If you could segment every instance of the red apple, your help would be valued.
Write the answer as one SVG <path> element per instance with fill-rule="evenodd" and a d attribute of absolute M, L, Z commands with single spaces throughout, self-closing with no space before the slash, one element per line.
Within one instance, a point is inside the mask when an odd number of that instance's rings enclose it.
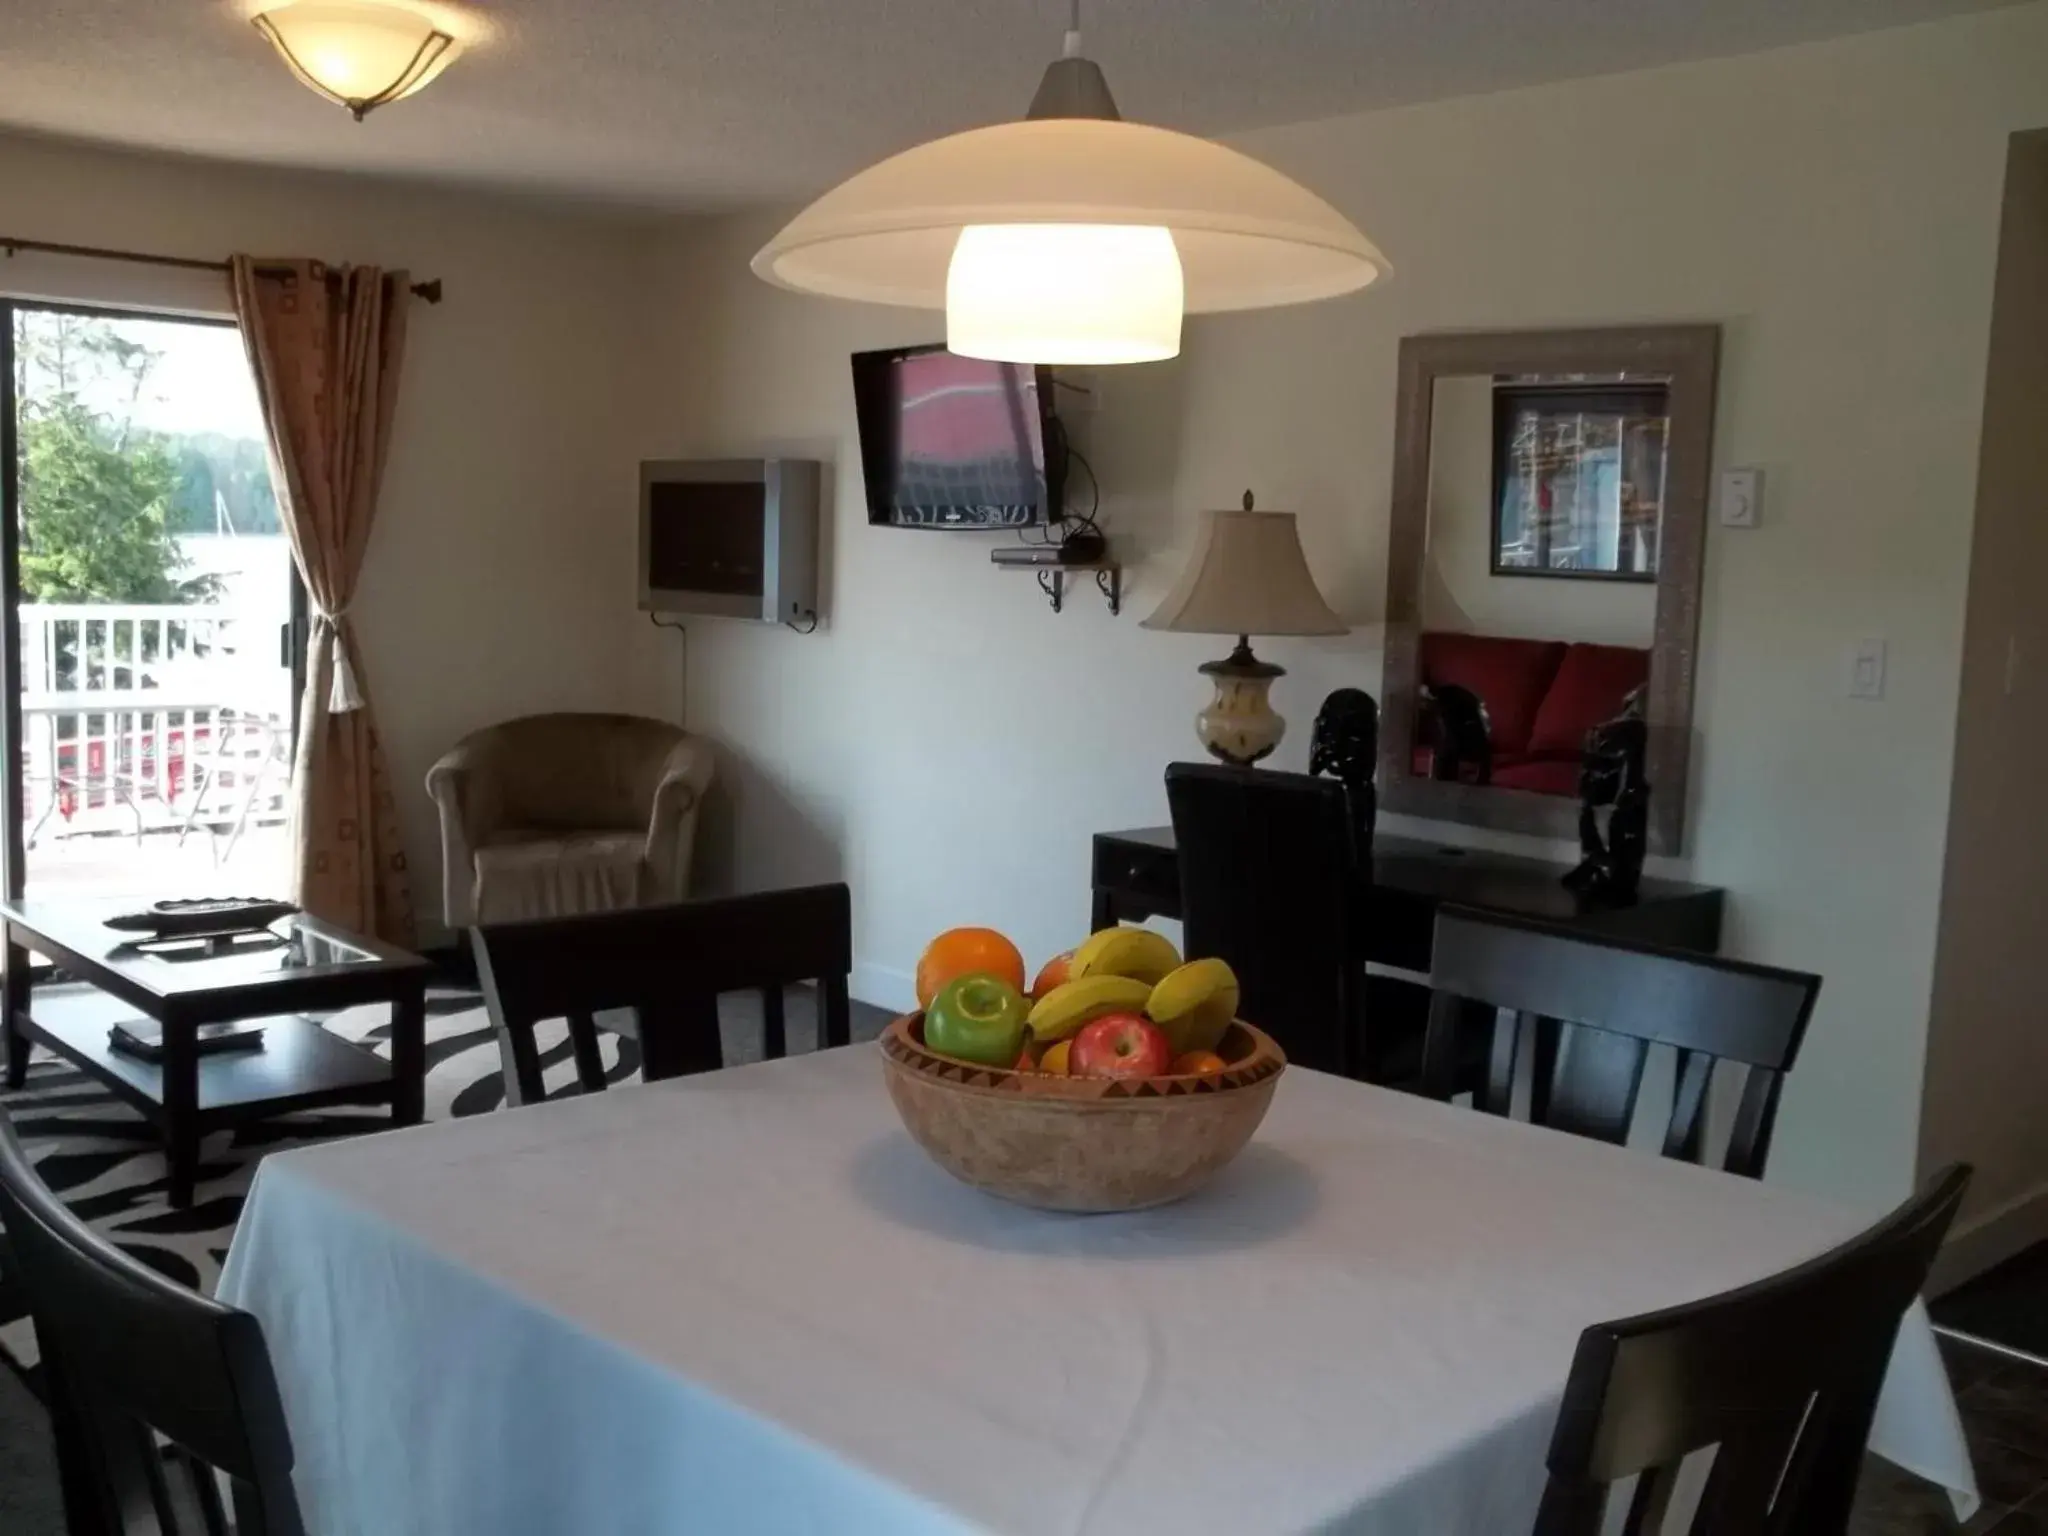
<path fill-rule="evenodd" d="M 1173 1060 L 1173 1048 L 1166 1034 L 1149 1020 L 1135 1013 L 1110 1013 L 1089 1022 L 1073 1039 L 1069 1054 L 1068 1068 L 1071 1075 L 1119 1078 L 1140 1078 L 1167 1074 Z"/>

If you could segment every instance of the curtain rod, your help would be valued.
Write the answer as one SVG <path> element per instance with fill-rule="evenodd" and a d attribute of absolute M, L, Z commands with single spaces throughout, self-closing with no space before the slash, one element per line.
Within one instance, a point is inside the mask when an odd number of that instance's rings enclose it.
<path fill-rule="evenodd" d="M 0 252 L 10 259 L 18 252 L 28 251 L 90 259 L 119 261 L 182 269 L 227 273 L 230 269 L 228 262 L 162 255 L 0 236 Z M 444 286 L 439 278 L 411 284 L 411 293 L 430 304 L 441 303 Z"/>

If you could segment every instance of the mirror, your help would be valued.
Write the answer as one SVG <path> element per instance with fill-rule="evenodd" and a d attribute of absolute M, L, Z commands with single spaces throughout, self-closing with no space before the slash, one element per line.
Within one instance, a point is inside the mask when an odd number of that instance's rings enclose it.
<path fill-rule="evenodd" d="M 1389 809 L 1547 835 L 1570 835 L 1576 823 L 1582 755 L 1588 733 L 1623 714 L 1640 714 L 1649 727 L 1652 845 L 1665 852 L 1679 847 L 1690 730 L 1691 675 L 1718 330 L 1709 326 L 1413 338 L 1403 341 L 1392 542 L 1382 788 Z"/>

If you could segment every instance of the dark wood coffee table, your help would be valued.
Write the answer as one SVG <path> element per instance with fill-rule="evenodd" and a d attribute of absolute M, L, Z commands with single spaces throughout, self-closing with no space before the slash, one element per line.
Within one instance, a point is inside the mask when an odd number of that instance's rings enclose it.
<path fill-rule="evenodd" d="M 394 1125 L 415 1124 L 424 1115 L 424 991 L 432 966 L 422 958 L 303 915 L 283 919 L 267 930 L 272 942 L 178 941 L 179 949 L 108 928 L 103 921 L 136 903 L 30 900 L 0 903 L 5 945 L 0 1014 L 7 1027 L 7 1086 L 22 1087 L 32 1043 L 49 1047 L 134 1107 L 163 1132 L 169 1166 L 169 1199 L 174 1208 L 191 1204 L 200 1138 L 211 1132 L 290 1112 L 357 1104 L 390 1104 Z M 390 1062 L 302 1017 L 380 1001 L 391 1005 L 393 1024 Z M 200 1056 L 193 1046 L 197 1026 L 259 1018 L 265 1021 L 264 1049 Z M 115 1052 L 107 1042 L 111 1023 L 138 1015 L 161 1024 L 165 1057 L 160 1065 Z M 127 1005 L 127 1012 L 82 987 L 44 988 L 31 1000 L 29 949 L 50 959 L 76 980 Z"/>

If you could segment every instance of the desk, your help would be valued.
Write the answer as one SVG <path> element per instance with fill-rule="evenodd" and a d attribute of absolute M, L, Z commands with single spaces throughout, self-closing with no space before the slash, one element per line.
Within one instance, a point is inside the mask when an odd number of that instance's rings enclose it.
<path fill-rule="evenodd" d="M 1587 931 L 1707 953 L 1719 949 L 1725 893 L 1719 888 L 1645 877 L 1634 902 L 1621 904 L 1580 896 L 1559 883 L 1568 866 L 1543 860 L 1476 849 L 1456 849 L 1425 840 L 1383 835 L 1375 838 L 1366 960 L 1425 975 L 1429 970 L 1435 913 L 1440 904 L 1573 925 Z M 1158 827 L 1094 834 L 1091 932 L 1121 921 L 1181 917 L 1178 859 L 1172 828 Z"/>

